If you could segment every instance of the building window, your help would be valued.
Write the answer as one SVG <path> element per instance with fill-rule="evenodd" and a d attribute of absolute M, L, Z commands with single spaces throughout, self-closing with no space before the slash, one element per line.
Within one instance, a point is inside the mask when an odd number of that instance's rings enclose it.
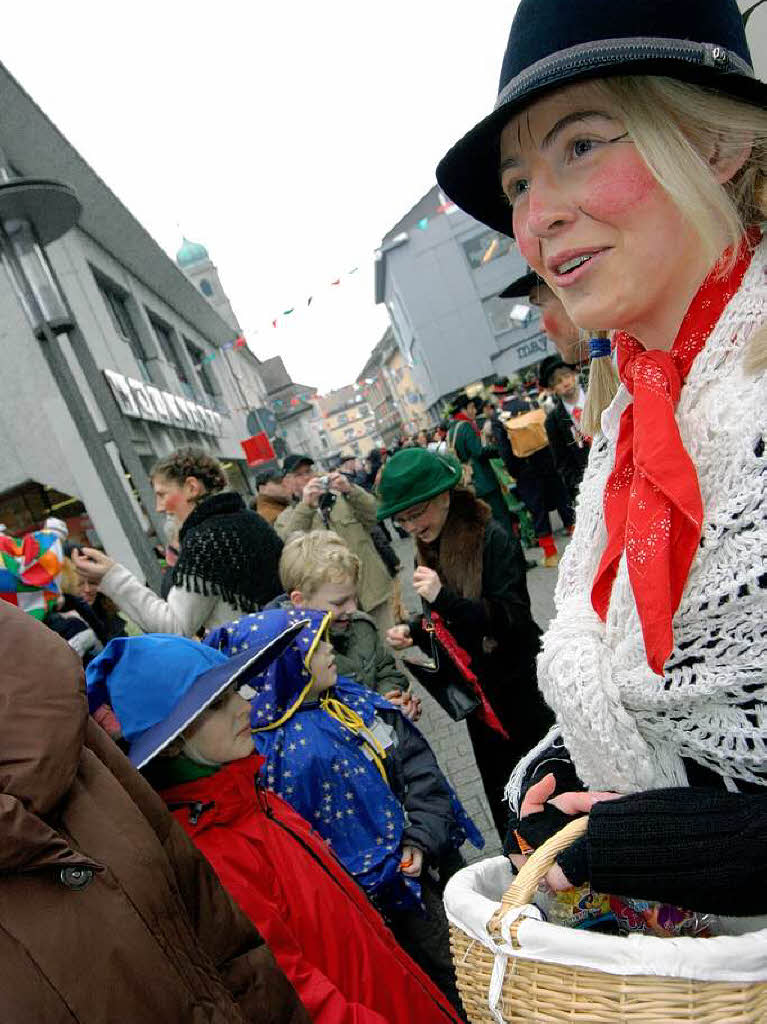
<path fill-rule="evenodd" d="M 207 278 L 203 278 L 200 282 L 199 287 L 202 294 L 209 298 L 213 296 L 214 290 L 210 282 Z"/>
<path fill-rule="evenodd" d="M 348 423 L 348 417 L 346 413 L 341 413 L 338 417 L 337 426 L 341 426 Z"/>
<path fill-rule="evenodd" d="M 161 350 L 167 363 L 174 369 L 182 387 L 189 382 L 182 361 L 176 348 L 170 327 L 150 314 L 149 319 Z"/>
<path fill-rule="evenodd" d="M 147 355 L 127 306 L 127 295 L 98 277 L 96 282 L 102 295 L 116 331 L 128 344 L 138 365 L 141 376 L 145 381 L 150 382 L 151 378 L 147 365 Z"/>
<path fill-rule="evenodd" d="M 508 253 L 513 248 L 513 240 L 497 232 L 491 231 L 486 231 L 481 234 L 463 242 L 463 248 L 472 269 L 476 269 Z"/>
<path fill-rule="evenodd" d="M 352 440 L 356 435 L 355 427 L 351 427 L 347 427 L 344 431 L 344 435 L 347 440 Z"/>
<path fill-rule="evenodd" d="M 186 347 L 192 362 L 196 368 L 198 373 L 203 392 L 207 398 L 215 399 L 219 396 L 219 391 L 216 385 L 216 379 L 210 367 L 210 362 L 202 362 L 205 355 L 202 349 L 195 345 L 189 339 L 184 339 Z"/>
<path fill-rule="evenodd" d="M 503 299 L 497 296 L 492 296 L 483 301 L 483 308 L 493 331 L 495 335 L 517 328 L 528 326 L 537 315 L 533 307 L 514 299 Z"/>

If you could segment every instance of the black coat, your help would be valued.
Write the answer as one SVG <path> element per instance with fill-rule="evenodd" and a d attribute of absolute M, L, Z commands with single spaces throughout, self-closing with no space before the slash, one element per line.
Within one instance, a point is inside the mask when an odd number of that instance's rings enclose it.
<path fill-rule="evenodd" d="M 532 617 L 524 570 L 515 554 L 512 539 L 496 521 L 490 519 L 485 526 L 482 560 L 481 596 L 477 601 L 464 597 L 444 584 L 433 605 L 458 643 L 472 658 L 472 666 L 490 703 L 509 735 L 505 741 L 473 714 L 466 719 L 478 766 L 499 834 L 504 834 L 507 813 L 502 796 L 505 784 L 517 760 L 542 738 L 553 722 L 553 716 L 538 690 L 535 660 L 539 650 L 541 632 Z M 418 621 L 410 624 L 414 641 L 428 653 L 428 638 Z"/>
<path fill-rule="evenodd" d="M 578 444 L 579 434 L 561 399 L 557 398 L 555 407 L 546 419 L 545 426 L 554 463 L 566 487 L 571 500 L 575 500 L 587 463 L 591 444 L 583 438 Z"/>
<path fill-rule="evenodd" d="M 446 625 L 458 642 L 472 656 L 472 667 L 480 680 L 491 704 L 502 719 L 518 720 L 523 707 L 545 707 L 538 691 L 535 662 L 539 647 L 540 630 L 532 618 L 525 576 L 514 554 L 512 543 L 508 535 L 493 519 L 485 526 L 481 598 L 477 601 L 462 597 L 444 585 L 432 606 L 442 615 Z M 518 732 L 518 721 L 514 722 L 513 732 Z"/>
<path fill-rule="evenodd" d="M 403 835 L 403 844 L 417 846 L 434 863 L 449 849 L 454 820 L 450 791 L 446 780 L 428 743 L 419 731 L 408 723 L 397 708 L 390 711 L 377 710 L 377 715 L 389 725 L 394 735 L 394 746 L 387 751 L 386 768 L 390 786 L 405 810 L 406 823 Z"/>

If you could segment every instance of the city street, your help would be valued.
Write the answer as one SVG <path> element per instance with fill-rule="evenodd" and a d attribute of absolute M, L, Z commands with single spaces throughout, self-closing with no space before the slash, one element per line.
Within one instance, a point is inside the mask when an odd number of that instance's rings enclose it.
<path fill-rule="evenodd" d="M 443 770 L 466 808 L 484 835 L 487 843 L 483 851 L 477 851 L 466 843 L 462 852 L 467 861 L 501 853 L 501 846 L 494 828 L 479 776 L 465 725 L 451 720 L 419 684 L 413 683 L 423 700 L 423 713 L 419 726 L 429 741 Z M 527 582 L 534 619 L 544 630 L 554 613 L 554 593 L 558 571 L 539 566 L 527 573 Z M 403 567 L 399 577 L 403 603 L 410 613 L 418 611 L 418 600 L 412 587 L 413 543 L 408 539 L 401 539 L 391 530 L 396 549 Z M 561 554 L 564 550 L 569 538 L 558 534 L 555 539 Z M 527 558 L 540 562 L 543 554 L 540 550 L 527 551 Z"/>

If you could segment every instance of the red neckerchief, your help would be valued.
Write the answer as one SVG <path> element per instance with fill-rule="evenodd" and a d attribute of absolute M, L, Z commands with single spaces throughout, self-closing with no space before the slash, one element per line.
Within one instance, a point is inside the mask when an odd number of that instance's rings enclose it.
<path fill-rule="evenodd" d="M 688 309 L 670 351 L 646 350 L 636 339 L 620 331 L 616 337 L 619 376 L 634 398 L 621 416 L 614 467 L 604 491 L 604 510 L 608 541 L 592 586 L 591 603 L 602 620 L 606 619 L 612 587 L 624 547 L 630 581 L 640 619 L 648 664 L 659 676 L 673 648 L 672 619 L 679 603 L 702 532 L 703 506 L 695 467 L 682 442 L 674 413 L 682 387 L 694 361 L 726 307 L 739 288 L 761 235 L 759 229 L 751 229 L 742 241 L 733 270 L 718 277 L 718 264 L 705 280 Z"/>
<path fill-rule="evenodd" d="M 454 420 L 465 422 L 469 423 L 477 436 L 481 437 L 480 431 L 475 422 L 463 411 L 460 411 L 454 414 Z"/>
<path fill-rule="evenodd" d="M 472 689 L 480 704 L 476 711 L 477 717 L 505 739 L 510 738 L 489 702 L 478 678 L 471 669 L 471 656 L 457 642 L 445 625 L 441 615 L 432 609 L 430 613 L 431 623 L 434 629 L 435 635 Z"/>

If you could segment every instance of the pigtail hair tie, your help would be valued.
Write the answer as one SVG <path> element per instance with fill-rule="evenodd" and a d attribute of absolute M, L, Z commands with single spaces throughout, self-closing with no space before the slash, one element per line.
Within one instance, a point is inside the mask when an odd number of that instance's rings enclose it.
<path fill-rule="evenodd" d="M 601 417 L 616 395 L 620 381 L 613 365 L 610 332 L 599 330 L 592 333 L 589 342 L 589 353 L 590 359 L 588 389 L 581 422 L 582 429 L 588 436 L 595 437 L 601 430 Z"/>
<path fill-rule="evenodd" d="M 589 339 L 589 356 L 591 360 L 602 357 L 611 357 L 611 342 L 609 337 L 596 336 Z"/>

